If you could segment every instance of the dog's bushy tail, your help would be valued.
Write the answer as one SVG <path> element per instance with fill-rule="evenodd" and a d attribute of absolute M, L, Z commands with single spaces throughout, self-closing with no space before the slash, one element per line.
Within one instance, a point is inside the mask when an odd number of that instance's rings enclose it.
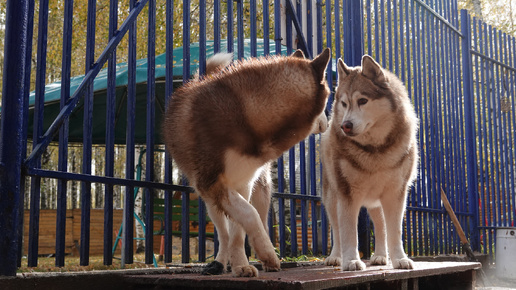
<path fill-rule="evenodd" d="M 220 71 L 233 62 L 233 54 L 231 53 L 217 53 L 208 59 L 206 65 L 206 75 L 210 75 L 216 73 Z"/>

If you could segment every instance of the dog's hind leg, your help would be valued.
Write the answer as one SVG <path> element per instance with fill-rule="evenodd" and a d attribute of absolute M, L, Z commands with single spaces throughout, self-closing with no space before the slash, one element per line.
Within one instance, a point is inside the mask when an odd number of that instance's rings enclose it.
<path fill-rule="evenodd" d="M 226 269 L 228 263 L 229 257 L 229 241 L 228 222 L 227 218 L 221 210 L 217 208 L 212 204 L 210 204 L 208 198 L 204 201 L 206 202 L 208 214 L 213 222 L 217 230 L 218 237 L 219 243 L 219 250 L 216 259 L 211 263 L 206 266 L 202 273 L 205 275 L 219 275 L 224 273 Z"/>
<path fill-rule="evenodd" d="M 241 226 L 236 222 L 230 219 L 230 242 L 229 246 L 230 252 L 230 261 L 232 274 L 237 277 L 258 277 L 258 270 L 253 265 L 249 265 L 244 246 L 245 242 L 245 233 Z"/>
<path fill-rule="evenodd" d="M 403 217 L 405 209 L 405 198 L 395 198 L 384 195 L 385 197 L 381 201 L 385 215 L 387 235 L 387 240 L 390 258 L 395 269 L 413 269 L 414 265 L 412 260 L 408 258 L 404 251 L 401 238 L 402 236 Z"/>
<path fill-rule="evenodd" d="M 259 215 L 266 233 L 268 233 L 269 229 L 268 224 L 268 215 L 270 207 L 271 196 L 272 188 L 272 182 L 270 174 L 270 169 L 268 165 L 262 172 L 260 176 L 256 182 L 253 188 L 253 192 L 251 198 L 251 203 L 256 209 Z M 264 264 L 263 267 L 265 271 L 278 271 L 278 268 L 271 268 L 267 265 Z"/>
<path fill-rule="evenodd" d="M 269 210 L 270 206 L 272 187 L 272 182 L 270 174 L 270 169 L 269 165 L 263 169 L 261 174 L 255 183 L 253 187 L 253 191 L 251 197 L 251 203 L 256 209 L 259 215 L 264 227 L 265 231 L 268 232 L 268 222 L 267 224 Z"/>
<path fill-rule="evenodd" d="M 258 270 L 253 266 L 249 264 L 245 251 L 245 233 L 243 229 L 240 225 L 237 220 L 230 219 L 229 228 L 230 237 L 229 239 L 230 259 L 231 269 L 234 276 L 239 277 L 258 277 Z M 250 196 L 250 189 L 251 185 L 249 184 L 238 189 L 238 192 L 243 199 L 249 202 Z"/>
<path fill-rule="evenodd" d="M 277 257 L 272 244 L 261 221 L 260 216 L 255 208 L 235 190 L 228 190 L 228 201 L 220 204 L 224 210 L 232 220 L 239 223 L 248 235 L 250 244 L 254 249 L 258 257 L 267 271 L 280 271 L 280 263 Z"/>
<path fill-rule="evenodd" d="M 372 208 L 368 208 L 369 215 L 374 225 L 375 244 L 375 248 L 374 253 L 370 259 L 371 265 L 386 265 L 387 263 L 386 227 L 385 223 L 384 214 L 381 206 Z"/>

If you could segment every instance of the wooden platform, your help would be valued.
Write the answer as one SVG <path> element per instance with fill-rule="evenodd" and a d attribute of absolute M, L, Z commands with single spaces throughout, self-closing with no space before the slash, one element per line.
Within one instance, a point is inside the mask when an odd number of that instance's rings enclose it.
<path fill-rule="evenodd" d="M 276 289 L 415 289 L 475 289 L 476 270 L 480 268 L 481 263 L 461 262 L 416 262 L 416 269 L 410 270 L 395 270 L 388 266 L 368 266 L 366 270 L 354 272 L 344 272 L 337 268 L 324 266 L 320 263 L 282 263 L 282 272 L 266 272 L 260 271 L 259 277 L 251 278 L 235 278 L 228 274 L 217 276 L 204 276 L 200 274 L 203 264 L 170 265 L 166 268 L 157 268 L 50 273 L 35 272 L 19 274 L 15 277 L 0 277 L 0 289 L 5 290 L 38 289 L 61 290 L 80 290 L 127 289 L 131 290 L 150 289 L 255 289 L 263 290 Z"/>
<path fill-rule="evenodd" d="M 373 266 L 367 265 L 366 271 L 344 272 L 337 268 L 324 266 L 320 263 L 314 264 L 298 264 L 294 266 L 287 264 L 282 265 L 282 272 L 266 272 L 260 271 L 258 278 L 236 278 L 228 274 L 217 276 L 202 276 L 196 267 L 188 268 L 171 267 L 172 273 L 166 274 L 126 275 L 124 280 L 134 289 L 257 289 L 261 290 L 276 289 L 399 289 L 474 289 L 476 277 L 476 270 L 481 267 L 481 263 L 461 262 L 416 262 L 416 269 L 410 270 L 396 270 L 389 266 Z"/>

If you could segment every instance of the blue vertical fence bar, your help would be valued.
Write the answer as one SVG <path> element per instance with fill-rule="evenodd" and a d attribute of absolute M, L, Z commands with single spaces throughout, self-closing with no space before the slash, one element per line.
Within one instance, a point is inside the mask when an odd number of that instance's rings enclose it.
<path fill-rule="evenodd" d="M 108 75 L 107 96 L 106 119 L 106 145 L 105 157 L 106 161 L 105 168 L 105 175 L 108 177 L 114 177 L 114 170 L 115 152 L 114 148 L 115 140 L 115 134 L 114 127 L 115 127 L 116 101 L 116 49 L 108 60 Z M 113 256 L 112 252 L 113 242 L 113 203 L 114 199 L 113 194 L 113 185 L 107 184 L 105 185 L 104 208 L 104 265 L 112 265 Z M 109 24 L 109 40 L 113 39 L 118 27 L 118 1 L 110 1 Z"/>
<path fill-rule="evenodd" d="M 290 200 L 290 234 L 291 256 L 297 256 L 297 247 L 298 249 L 297 240 L 297 229 L 296 210 L 297 212 L 296 205 L 296 201 L 293 197 Z M 295 151 L 296 145 L 289 150 L 289 187 L 291 195 L 296 193 L 296 156 Z"/>
<path fill-rule="evenodd" d="M 154 138 L 155 124 L 155 105 L 156 101 L 155 86 L 155 43 L 156 21 L 156 5 L 155 0 L 148 0 L 148 28 L 147 51 L 147 63 L 148 67 L 147 76 L 147 86 L 146 131 L 146 167 L 145 180 L 151 182 L 154 180 L 154 148 L 155 142 Z M 154 260 L 153 248 L 154 220 L 154 188 L 145 188 L 145 247 L 145 264 L 152 264 Z"/>
<path fill-rule="evenodd" d="M 137 29 L 136 22 L 132 22 L 130 26 L 128 34 L 128 77 L 127 100 L 127 114 L 126 137 L 126 166 L 125 179 L 134 179 L 135 157 L 135 120 L 136 84 L 136 37 Z M 133 258 L 134 216 L 134 186 L 126 186 L 124 198 L 123 227 L 122 254 L 122 267 L 126 264 L 133 264 Z M 135 0 L 131 0 L 128 7 L 132 10 L 137 4 Z"/>
<path fill-rule="evenodd" d="M 452 141 L 450 137 L 443 140 L 443 144 L 445 152 L 445 163 L 444 180 L 442 181 L 441 188 L 447 187 L 449 189 L 454 187 L 454 183 L 452 179 L 454 173 L 452 164 L 455 154 L 452 153 Z M 446 27 L 440 24 L 438 35 L 444 38 L 441 43 L 443 43 L 440 57 L 447 63 L 452 62 L 449 59 L 449 53 L 450 49 L 444 49 L 451 47 L 449 40 L 449 36 L 446 32 Z M 452 110 L 451 112 L 451 98 L 444 98 L 445 107 L 443 113 L 445 121 L 444 122 L 451 125 Z M 442 225 L 440 228 L 442 237 L 446 240 L 448 240 L 449 219 L 444 218 L 441 219 Z M 443 75 L 446 74 L 443 78 L 444 82 L 449 82 L 451 80 L 449 66 L 446 65 L 443 69 Z M 440 239 L 440 247 L 439 252 L 449 251 L 446 249 L 451 247 L 451 243 L 444 243 L 443 239 Z M 450 132 L 451 128 L 445 125 L 444 130 L 444 134 L 451 137 Z M 448 89 L 443 95 L 447 96 L 451 95 L 450 87 L 449 85 L 444 87 Z"/>
<path fill-rule="evenodd" d="M 228 1 L 226 2 L 227 6 L 227 52 L 233 52 L 234 50 L 234 43 L 233 41 L 234 37 L 233 32 L 234 34 L 233 20 L 234 22 L 233 11 L 233 1 Z"/>
<path fill-rule="evenodd" d="M 80 265 L 85 266 L 89 264 L 90 228 L 91 189 L 91 183 L 84 180 L 81 184 L 81 224 L 80 247 Z M 93 82 L 91 82 L 86 90 L 84 98 L 83 133 L 83 149 L 82 174 L 91 174 L 92 144 L 92 127 L 93 105 Z M 90 69 L 94 65 L 95 42 L 95 36 L 96 4 L 96 0 L 88 0 L 86 48 L 85 75 Z"/>
<path fill-rule="evenodd" d="M 70 78 L 72 34 L 73 8 L 73 0 L 65 2 L 64 11 L 63 38 L 62 68 L 61 89 L 61 97 L 60 101 L 61 109 L 65 106 L 70 96 Z M 56 234 L 56 246 L 55 265 L 59 267 L 64 266 L 65 246 L 66 217 L 67 197 L 67 180 L 63 179 L 58 179 L 58 186 L 57 209 Z M 68 130 L 69 126 L 67 120 L 65 120 L 59 131 L 59 152 L 58 171 L 67 172 L 68 144 Z"/>
<path fill-rule="evenodd" d="M 334 7 L 334 30 L 336 31 L 335 36 L 335 46 L 332 51 L 335 53 L 335 61 L 340 57 L 340 10 L 339 1 L 335 0 Z M 328 244 L 330 240 L 328 236 L 329 230 L 329 226 L 324 205 L 321 205 L 321 231 L 322 254 L 327 256 L 328 252 Z M 334 94 L 333 83 L 333 70 L 329 64 L 326 73 L 326 80 L 331 89 L 331 91 L 326 108 L 326 116 L 330 117 L 331 104 L 333 103 Z M 330 48 L 332 43 L 332 25 L 326 25 L 326 42 Z M 326 9 L 326 22 L 331 23 L 332 10 L 329 0 L 325 3 Z M 322 3 L 318 1 L 318 5 L 317 9 L 322 9 Z M 305 248 L 304 243 L 303 245 L 303 251 Z M 324 190 L 321 185 L 321 190 Z M 322 34 L 321 36 L 321 43 L 322 41 Z M 321 177 L 322 175 L 322 169 L 321 170 Z"/>
<path fill-rule="evenodd" d="M 499 198 L 498 207 L 500 215 L 499 225 L 504 226 L 506 214 L 505 213 L 504 206 L 505 202 L 504 197 L 505 173 L 503 164 L 505 163 L 503 159 L 504 158 L 503 149 L 503 136 L 501 133 L 502 120 L 500 104 L 500 70 L 501 68 L 497 63 L 494 67 L 494 84 L 495 88 L 494 95 L 494 110 L 495 138 L 495 153 L 497 157 L 496 160 L 497 166 L 496 166 L 499 177 L 497 180 L 499 185 L 498 200 Z M 494 28 L 493 29 L 493 43 L 494 49 L 492 58 L 496 61 L 499 60 L 499 50 L 498 39 L 501 33 Z"/>
<path fill-rule="evenodd" d="M 263 50 L 264 55 L 270 55 L 270 41 L 269 43 L 270 34 L 269 27 L 270 29 L 269 20 L 270 22 L 269 0 L 263 0 L 262 4 L 263 10 L 263 22 L 264 44 L 264 52 Z M 275 244 L 275 239 L 274 216 L 274 211 L 272 206 L 270 206 L 268 214 L 268 225 L 269 237 L 272 243 Z"/>
<path fill-rule="evenodd" d="M 473 81 L 472 83 L 473 74 L 471 68 L 471 45 L 470 18 L 466 10 L 461 10 L 461 31 L 464 38 L 462 44 L 464 95 L 464 106 L 466 122 L 465 136 L 466 140 L 467 176 L 468 192 L 469 206 L 469 210 L 475 218 L 471 218 L 469 223 L 470 241 L 472 249 L 478 252 L 479 248 L 479 240 L 477 218 L 478 214 L 477 171 L 476 152 L 475 143 L 475 122 L 473 119 L 474 114 L 473 93 Z"/>
<path fill-rule="evenodd" d="M 16 1 L 8 0 L 6 4 L 6 23 L 4 53 L 4 69 L 2 109 L 2 115 L 0 126 L 0 217 L 0 261 L 0 276 L 15 276 L 18 259 L 19 230 L 18 226 L 20 216 L 19 212 L 23 199 L 20 185 L 22 181 L 21 176 L 21 167 L 24 156 L 22 156 L 24 146 L 26 146 L 26 137 L 22 135 L 25 113 L 28 107 L 28 92 L 25 87 L 28 66 L 27 62 L 27 55 L 31 55 L 31 46 L 29 41 L 30 29 L 29 24 L 33 15 L 30 1 Z"/>
<path fill-rule="evenodd" d="M 479 125 L 477 131 L 478 140 L 479 146 L 478 152 L 479 160 L 479 180 L 480 184 L 479 199 L 479 207 L 481 208 L 482 214 L 478 216 L 479 221 L 480 237 L 480 243 L 487 244 L 486 236 L 483 232 L 486 225 L 486 212 L 484 208 L 485 202 L 485 197 L 484 192 L 486 184 L 485 180 L 484 159 L 484 154 L 483 133 L 482 135 L 483 130 L 481 125 Z M 480 120 L 482 115 L 481 110 L 482 91 L 480 85 L 480 64 L 479 57 L 475 55 L 475 82 L 476 86 L 475 88 L 477 99 L 476 97 L 475 103 L 479 105 L 477 105 L 476 119 Z M 472 29 L 473 33 L 474 45 L 474 50 L 478 51 L 480 39 L 479 37 L 481 34 L 479 30 L 481 26 L 478 26 L 479 21 L 473 17 L 472 23 L 473 25 Z M 485 246 L 482 253 L 486 253 L 486 248 Z"/>
<path fill-rule="evenodd" d="M 317 185 L 316 168 L 315 140 L 315 136 L 313 134 L 308 137 L 309 151 L 310 180 L 310 191 L 311 195 L 317 195 L 316 189 Z M 306 49 L 313 58 L 315 55 L 313 49 L 313 24 L 313 10 L 311 6 L 311 1 L 306 1 L 307 9 L 306 7 L 307 12 L 306 43 Z M 310 219 L 312 223 L 312 250 L 313 254 L 318 253 L 318 236 L 317 223 L 318 225 L 317 207 L 318 203 L 314 201 L 310 201 L 311 210 L 311 214 Z"/>
<path fill-rule="evenodd" d="M 297 250 L 296 207 L 296 200 L 291 197 L 289 202 L 290 214 L 289 218 L 290 220 L 290 237 L 283 233 L 285 241 L 290 238 L 290 256 L 294 256 L 297 255 Z M 295 146 L 294 146 L 288 150 L 288 171 L 289 191 L 292 195 L 296 193 L 296 169 L 295 171 L 296 163 Z M 285 19 L 286 23 L 286 40 L 287 54 L 289 55 L 293 52 L 292 25 L 292 18 L 298 16 L 291 10 L 287 10 Z M 280 220 L 280 226 L 286 229 L 288 226 L 286 220 L 287 219 L 286 212 L 286 208 L 282 209 L 285 205 L 283 201 L 281 201 L 279 216 Z M 283 159 L 282 162 L 281 178 L 284 178 L 283 170 Z M 301 11 L 300 5 L 298 5 L 296 13 Z M 284 188 L 282 187 L 279 193 L 283 193 Z M 278 170 L 278 179 L 280 175 L 280 170 Z M 281 159 L 286 155 L 284 154 Z"/>
<path fill-rule="evenodd" d="M 173 0 L 166 0 L 166 59 L 165 92 L 165 107 L 167 107 L 173 92 L 173 39 L 174 41 L 173 21 L 174 9 Z M 165 242 L 164 249 L 164 262 L 168 263 L 172 262 L 172 191 L 166 189 L 165 194 L 165 219 L 164 238 Z M 167 149 L 165 151 L 165 165 L 164 182 L 170 184 L 173 182 L 172 177 L 172 161 Z"/>
<path fill-rule="evenodd" d="M 238 0 L 234 2 L 236 2 L 237 6 L 237 47 L 238 59 L 243 59 L 244 55 L 244 25 L 243 4 L 244 0 Z"/>
<path fill-rule="evenodd" d="M 508 201 L 509 180 L 510 175 L 508 165 L 510 164 L 508 158 L 508 149 L 507 147 L 508 143 L 507 136 L 509 133 L 504 129 L 507 128 L 507 116 L 506 111 L 504 107 L 506 90 L 507 89 L 504 84 L 506 79 L 504 74 L 505 68 L 501 66 L 499 68 L 499 84 L 500 88 L 499 105 L 500 110 L 498 111 L 501 116 L 500 136 L 501 134 L 503 144 L 501 149 L 503 151 L 501 164 L 505 164 L 505 166 L 502 165 L 503 171 L 503 203 L 502 203 L 504 215 L 503 224 L 504 226 L 508 226 L 509 216 L 510 211 Z M 506 55 L 504 49 L 504 42 L 505 34 L 500 31 L 498 39 L 498 49 L 499 47 L 498 58 L 499 62 L 506 63 L 504 59 Z"/>
<path fill-rule="evenodd" d="M 362 0 L 353 0 L 351 1 L 345 1 L 343 9 L 343 26 L 344 32 L 343 39 L 344 61 L 347 65 L 354 66 L 360 66 L 363 53 L 363 29 L 361 12 L 362 6 Z M 368 257 L 370 253 L 369 238 L 368 231 L 369 233 L 368 219 L 366 211 L 364 209 L 360 211 L 359 220 L 359 249 L 364 255 L 364 257 Z"/>
<path fill-rule="evenodd" d="M 319 246 L 316 253 L 321 253 L 324 255 L 328 255 L 328 221 L 324 207 L 321 201 L 319 203 L 320 206 L 319 211 L 320 220 L 317 220 L 316 224 L 319 228 L 321 237 L 321 251 L 319 251 Z M 316 0 L 316 20 L 317 42 L 317 54 L 323 51 L 323 14 L 323 5 L 322 0 Z M 330 59 L 329 64 L 326 70 L 328 85 L 333 89 L 333 84 L 332 79 L 333 75 L 332 68 L 332 57 L 330 53 Z M 322 186 L 322 165 L 319 158 L 319 162 L 316 174 L 316 176 L 318 172 L 320 178 L 318 183 L 319 187 L 319 192 L 318 196 L 320 201 Z M 326 16 L 326 21 L 328 26 L 331 26 L 331 17 L 328 13 Z M 332 48 L 331 47 L 331 35 L 327 35 L 327 40 L 330 40 L 327 44 L 326 47 Z M 318 241 L 318 236 L 313 235 L 312 239 Z M 310 32 L 313 28 L 311 25 L 309 30 Z M 330 94 L 329 99 L 334 99 Z M 320 145 L 320 134 L 319 136 L 319 147 Z"/>
<path fill-rule="evenodd" d="M 183 0 L 183 83 L 187 82 L 190 77 L 190 30 L 189 32 L 190 24 L 190 0 Z M 181 257 L 182 263 L 188 263 L 190 259 L 189 227 L 190 223 L 189 215 L 189 204 L 190 199 L 189 192 L 182 192 L 182 202 L 181 237 L 182 241 L 181 248 Z M 186 178 L 183 178 L 184 183 Z M 229 41 L 228 44 L 229 47 Z"/>
<path fill-rule="evenodd" d="M 206 0 L 200 0 L 199 23 L 200 21 L 199 46 L 199 75 L 204 75 L 206 68 Z M 198 205 L 199 227 L 199 231 L 198 258 L 200 262 L 205 262 L 206 258 L 206 208 L 204 202 L 198 197 Z"/>
<path fill-rule="evenodd" d="M 306 199 L 300 199 L 300 206 L 301 228 L 301 252 L 304 256 L 308 254 L 308 202 Z M 299 166 L 300 174 L 299 172 L 300 188 L 300 194 L 307 195 L 307 190 L 306 183 L 307 185 L 306 162 L 306 144 L 305 139 L 299 143 Z M 307 23 L 313 21 L 307 14 Z M 309 47 L 310 49 L 314 46 L 310 44 Z M 297 237 L 296 242 L 297 247 L 296 251 L 299 246 L 297 243 Z M 308 8 L 307 9 L 307 13 L 309 13 Z M 308 26 L 306 30 L 309 30 Z"/>
<path fill-rule="evenodd" d="M 511 186 L 509 192 L 512 192 L 512 198 L 510 197 L 511 202 L 512 206 L 510 209 L 512 220 L 511 218 L 510 224 L 511 228 L 515 226 L 516 216 L 516 194 L 513 193 L 516 191 L 515 184 L 515 173 L 516 165 L 514 157 L 516 154 L 514 145 L 516 136 L 516 122 L 515 105 L 516 93 L 515 95 L 516 87 L 516 82 L 515 78 L 516 74 L 516 70 L 514 66 L 515 52 L 515 46 L 516 42 L 515 38 L 511 36 L 512 37 L 508 37 L 508 51 L 507 55 L 509 59 L 507 63 L 511 68 L 508 73 L 509 81 L 509 88 L 510 102 L 507 103 L 511 105 L 511 117 L 512 122 L 509 122 L 509 126 L 508 130 L 510 134 L 509 138 L 510 142 L 509 150 L 510 156 L 509 160 L 511 160 Z"/>
<path fill-rule="evenodd" d="M 286 247 L 285 242 L 285 238 L 284 203 L 284 198 L 278 198 L 278 222 L 279 248 L 280 256 L 284 258 Z M 281 54 L 281 30 L 280 23 L 281 19 L 280 0 L 274 0 L 274 13 L 275 25 L 274 30 L 275 50 L 274 54 Z M 278 191 L 283 194 L 284 188 L 283 161 L 283 156 L 277 159 L 278 185 Z"/>
<path fill-rule="evenodd" d="M 487 106 L 485 103 L 486 102 L 486 98 L 485 75 L 485 61 L 478 57 L 478 58 L 481 63 L 481 67 L 478 69 L 481 71 L 480 82 L 482 85 L 480 94 L 482 101 L 481 110 L 482 108 L 481 114 L 479 114 L 479 119 L 481 120 L 482 128 L 483 145 L 484 147 L 483 153 L 484 155 L 482 159 L 486 161 L 485 168 L 485 177 L 484 175 L 485 183 L 485 187 L 483 188 L 485 199 L 485 203 L 484 203 L 486 215 L 490 217 L 491 215 L 491 206 L 490 208 L 491 201 L 490 196 L 486 193 L 489 192 L 491 187 L 490 177 L 490 167 L 488 161 L 488 143 L 487 134 L 486 117 L 485 110 Z M 483 26 L 479 20 L 478 24 L 479 34 L 479 40 L 485 40 L 479 43 L 479 51 L 482 55 L 485 51 L 486 35 L 485 23 Z M 487 229 L 490 224 L 490 220 L 489 223 L 486 223 L 484 231 L 484 235 L 489 244 L 492 242 L 492 236 Z"/>
<path fill-rule="evenodd" d="M 20 267 L 23 254 L 23 247 L 24 211 L 24 195 L 22 195 L 21 201 L 18 205 L 18 216 L 17 223 L 12 224 L 17 228 L 18 235 L 17 240 L 18 245 L 17 252 L 17 266 Z M 32 59 L 32 49 L 30 49 L 25 56 L 26 61 L 24 62 L 25 66 L 24 86 L 24 95 L 25 99 L 24 104 L 28 104 L 28 98 L 30 90 Z M 24 159 L 27 154 L 27 138 L 26 138 L 28 131 L 28 107 L 25 105 L 22 112 L 23 120 L 24 120 L 21 127 L 20 134 L 23 138 L 23 143 L 21 149 L 21 155 Z M 32 47 L 34 19 L 34 11 L 35 5 L 33 2 L 29 2 L 28 10 L 31 17 L 28 18 L 27 28 L 28 27 L 27 35 L 27 47 Z M 20 180 L 20 194 L 25 192 L 26 183 L 24 179 L 24 174 L 20 172 L 21 175 Z"/>
<path fill-rule="evenodd" d="M 433 173 L 435 169 L 432 165 L 432 151 L 433 137 L 432 133 L 433 131 L 432 116 L 430 111 L 425 110 L 423 114 L 425 119 L 425 125 L 424 129 L 426 138 L 425 146 L 424 146 L 426 154 L 424 159 L 426 170 L 426 175 L 430 183 L 425 185 L 423 188 L 423 192 L 420 206 L 422 205 L 427 208 L 429 207 L 429 197 L 431 196 L 432 184 L 435 182 Z M 430 18 L 426 9 L 422 9 L 422 15 L 421 19 L 424 26 L 422 30 L 422 50 L 421 52 L 423 60 L 422 78 L 423 90 L 424 94 L 426 95 L 430 94 L 431 86 L 428 81 L 428 77 L 429 71 L 430 61 L 427 54 L 429 46 L 431 42 L 430 40 L 429 25 Z M 426 238 L 425 240 L 424 251 L 425 255 L 430 255 L 431 233 L 429 227 L 431 220 L 429 220 L 429 212 L 423 212 L 423 233 Z M 426 97 L 423 102 L 425 109 L 430 107 L 432 102 L 430 98 Z"/>
<path fill-rule="evenodd" d="M 489 107 L 491 115 L 490 122 L 492 137 L 490 140 L 492 161 L 493 167 L 494 177 L 493 179 L 495 191 L 494 199 L 496 200 L 495 209 L 494 223 L 499 226 L 502 215 L 500 205 L 501 202 L 500 197 L 500 178 L 498 154 L 499 154 L 498 145 L 497 123 L 498 121 L 497 117 L 496 94 L 496 77 L 495 73 L 496 67 L 494 62 L 490 61 L 489 78 L 489 84 L 490 88 L 489 93 Z M 495 32 L 493 27 L 489 24 L 489 58 L 494 60 L 495 48 L 494 42 L 495 40 Z"/>
<path fill-rule="evenodd" d="M 213 1 L 214 21 L 213 25 L 214 29 L 214 53 L 218 53 L 220 50 L 220 37 L 221 39 L 220 32 L 220 23 L 221 25 L 220 16 L 220 0 L 215 0 Z"/>
<path fill-rule="evenodd" d="M 47 46 L 48 26 L 48 0 L 40 1 L 39 12 L 38 38 L 37 57 L 36 81 L 34 115 L 33 134 L 33 149 L 36 145 L 43 132 L 43 121 L 46 65 Z M 36 267 L 38 262 L 39 228 L 41 184 L 41 178 L 34 176 L 31 180 L 30 207 L 29 222 L 28 258 L 28 267 Z M 41 165 L 41 158 L 38 158 L 35 167 L 40 169 Z"/>
<path fill-rule="evenodd" d="M 415 58 L 413 57 L 415 49 L 415 37 L 413 21 L 413 3 L 409 0 L 403 0 L 405 7 L 404 16 L 407 39 L 405 44 L 407 52 L 406 55 L 406 69 L 402 69 L 406 72 L 407 77 L 405 79 L 408 91 L 413 103 L 416 113 L 418 109 L 417 97 L 416 99 L 415 92 L 417 78 L 413 69 L 415 69 Z M 416 253 L 417 232 L 416 225 L 416 212 L 411 209 L 407 210 L 406 218 L 407 224 L 412 225 L 407 227 L 407 240 L 408 246 L 407 250 L 409 255 L 415 255 Z M 419 183 L 415 181 L 408 194 L 407 206 L 415 206 L 415 197 L 416 188 Z M 406 81 L 411 80 L 413 81 Z"/>
<path fill-rule="evenodd" d="M 257 28 L 256 17 L 257 13 L 256 0 L 250 0 L 249 3 L 249 8 L 250 30 L 250 44 L 251 56 L 256 58 L 257 54 Z M 266 37 L 265 35 L 264 38 Z"/>
<path fill-rule="evenodd" d="M 494 170 L 493 159 L 491 155 L 492 149 L 490 142 L 492 139 L 492 132 L 490 124 L 491 116 L 489 115 L 491 111 L 489 107 L 490 103 L 489 93 L 490 95 L 490 85 L 489 81 L 491 80 L 490 73 L 490 63 L 484 58 L 487 58 L 489 53 L 489 29 L 487 24 L 483 23 L 483 35 L 484 39 L 483 46 L 484 65 L 483 70 L 483 77 L 484 85 L 483 98 L 485 106 L 484 109 L 484 115 L 483 122 L 485 129 L 486 139 L 485 137 L 486 157 L 488 161 L 488 165 L 489 171 L 488 175 L 489 185 L 488 190 L 489 198 L 488 209 L 489 213 L 493 218 L 490 222 L 490 227 L 488 232 L 489 236 L 490 244 L 495 242 L 492 227 L 496 225 L 495 219 L 496 211 L 496 204 L 494 178 Z"/>
<path fill-rule="evenodd" d="M 220 15 L 220 0 L 214 0 L 214 25 L 213 23 L 214 29 L 214 53 L 216 53 L 220 52 L 221 32 L 220 34 L 221 29 L 220 24 L 221 24 Z M 219 248 L 219 244 L 217 230 L 215 227 L 214 232 L 214 255 L 216 256 L 218 253 Z"/>
<path fill-rule="evenodd" d="M 428 12 L 429 32 L 429 44 L 431 47 L 431 60 L 429 70 L 429 74 L 434 73 L 438 73 L 431 78 L 430 79 L 430 95 L 431 107 L 436 109 L 430 113 L 433 133 L 432 134 L 433 138 L 432 147 L 432 166 L 433 170 L 432 174 L 435 179 L 432 185 L 432 189 L 429 196 L 429 207 L 433 209 L 436 207 L 437 189 L 441 181 L 440 179 L 441 163 L 442 154 L 439 154 L 438 149 L 441 138 L 441 118 L 440 114 L 441 100 L 439 100 L 439 96 L 438 87 L 440 79 L 439 73 L 439 67 L 436 63 L 436 59 L 438 54 L 437 48 L 436 29 L 435 25 L 436 21 L 435 16 Z M 434 211 L 429 214 L 430 221 L 430 228 L 431 240 L 430 238 L 431 256 L 436 254 L 435 250 L 439 242 L 438 233 L 439 230 L 438 221 Z"/>

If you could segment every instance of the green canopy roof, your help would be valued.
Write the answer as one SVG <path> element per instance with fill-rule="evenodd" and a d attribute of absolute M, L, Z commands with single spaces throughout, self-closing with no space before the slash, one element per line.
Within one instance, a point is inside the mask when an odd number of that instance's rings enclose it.
<path fill-rule="evenodd" d="M 94 144 L 105 144 L 105 137 L 107 93 L 107 69 L 102 69 L 94 80 L 93 139 Z M 116 105 L 115 128 L 115 143 L 120 144 L 126 143 L 126 121 L 128 69 L 127 63 L 119 63 L 116 70 Z M 136 143 L 144 144 L 146 136 L 146 106 L 147 59 L 141 59 L 137 61 L 136 78 L 136 92 L 135 139 Z M 155 142 L 161 145 L 161 122 L 165 109 L 165 81 L 166 55 L 162 54 L 155 57 L 156 99 L 156 119 Z M 44 131 L 49 127 L 60 111 L 60 104 L 61 86 L 60 82 L 56 82 L 45 86 Z M 72 113 L 69 119 L 69 142 L 83 142 L 83 109 L 84 103 L 82 99 Z M 182 84 L 183 64 L 183 46 L 173 50 L 173 61 L 174 87 L 178 87 Z M 199 43 L 191 43 L 190 48 L 191 61 L 190 70 L 192 75 L 197 71 L 199 60 Z M 29 102 L 30 110 L 28 134 L 32 138 L 33 115 L 35 100 L 35 95 L 32 91 Z M 71 77 L 71 96 L 83 80 L 85 75 Z M 214 41 L 208 41 L 206 45 L 206 54 L 208 58 L 214 54 Z M 251 57 L 250 40 L 246 39 L 244 43 L 244 58 Z M 264 55 L 264 48 L 263 39 L 258 39 L 257 44 L 257 55 Z M 227 51 L 227 41 L 221 41 L 221 52 Z M 270 40 L 270 52 L 275 53 L 275 42 Z M 238 48 L 236 40 L 234 46 L 235 59 L 238 54 Z M 286 54 L 286 49 L 282 46 L 282 54 Z"/>

